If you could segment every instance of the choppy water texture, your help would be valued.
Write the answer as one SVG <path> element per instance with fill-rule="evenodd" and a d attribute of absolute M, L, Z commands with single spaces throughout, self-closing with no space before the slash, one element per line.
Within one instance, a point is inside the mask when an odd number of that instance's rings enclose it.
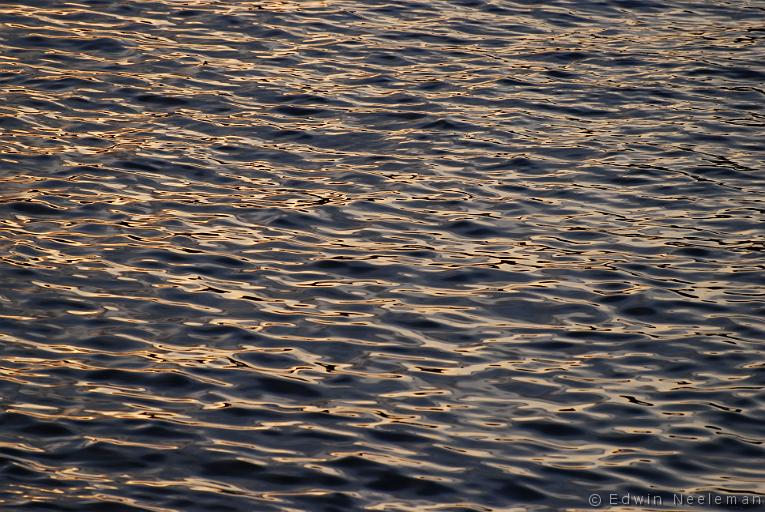
<path fill-rule="evenodd" d="M 410 1 L 7 0 L 0 2 L 0 400 L 0 505 L 6 510 L 84 511 L 475 510 L 586 508 L 589 493 L 765 493 L 765 254 L 765 2 L 744 0 Z"/>

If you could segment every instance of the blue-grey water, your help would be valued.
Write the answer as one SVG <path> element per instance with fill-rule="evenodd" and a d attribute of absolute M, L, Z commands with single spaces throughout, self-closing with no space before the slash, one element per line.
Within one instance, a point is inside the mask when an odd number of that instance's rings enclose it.
<path fill-rule="evenodd" d="M 671 496 L 677 493 L 756 499 L 765 488 L 765 0 L 720 0 L 281 0 L 1 0 L 0 16 L 0 509 L 52 511 L 470 511 L 587 509 L 594 493 L 609 507 L 609 496 Z"/>

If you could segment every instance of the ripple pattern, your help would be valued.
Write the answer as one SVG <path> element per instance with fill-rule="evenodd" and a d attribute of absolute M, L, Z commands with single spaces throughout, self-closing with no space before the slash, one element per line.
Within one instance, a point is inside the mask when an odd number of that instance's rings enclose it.
<path fill-rule="evenodd" d="M 0 507 L 34 511 L 209 511 L 492 510 L 586 508 L 590 493 L 765 495 L 765 27 L 765 2 L 758 0 L 431 0 L 225 0 L 1 0 L 0 16 Z"/>

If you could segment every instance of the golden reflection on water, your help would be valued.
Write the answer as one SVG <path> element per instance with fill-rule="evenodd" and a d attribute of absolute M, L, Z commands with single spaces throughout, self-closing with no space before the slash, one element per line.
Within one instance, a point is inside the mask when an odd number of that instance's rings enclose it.
<path fill-rule="evenodd" d="M 228 503 L 236 510 L 302 510 L 332 502 L 343 510 L 509 510 L 519 503 L 542 503 L 548 508 L 581 507 L 588 489 L 722 489 L 731 479 L 748 492 L 765 492 L 759 455 L 739 456 L 760 446 L 762 309 L 761 162 L 757 38 L 759 20 L 739 5 L 654 6 L 662 15 L 577 2 L 532 6 L 509 2 L 364 5 L 354 2 L 188 2 L 181 4 L 3 5 L 0 33 L 0 339 L 3 343 L 0 384 L 6 428 L 0 449 L 10 462 L 1 505 L 95 502 L 97 510 L 120 504 L 143 510 L 211 510 Z"/>

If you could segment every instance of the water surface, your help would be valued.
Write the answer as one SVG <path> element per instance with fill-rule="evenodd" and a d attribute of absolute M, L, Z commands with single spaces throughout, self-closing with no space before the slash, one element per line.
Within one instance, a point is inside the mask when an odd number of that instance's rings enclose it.
<path fill-rule="evenodd" d="M 589 493 L 765 493 L 765 253 L 765 2 L 758 0 L 404 1 L 2 0 L 0 4 L 0 502 L 5 511 L 211 511 L 490 510 L 587 508 Z"/>

